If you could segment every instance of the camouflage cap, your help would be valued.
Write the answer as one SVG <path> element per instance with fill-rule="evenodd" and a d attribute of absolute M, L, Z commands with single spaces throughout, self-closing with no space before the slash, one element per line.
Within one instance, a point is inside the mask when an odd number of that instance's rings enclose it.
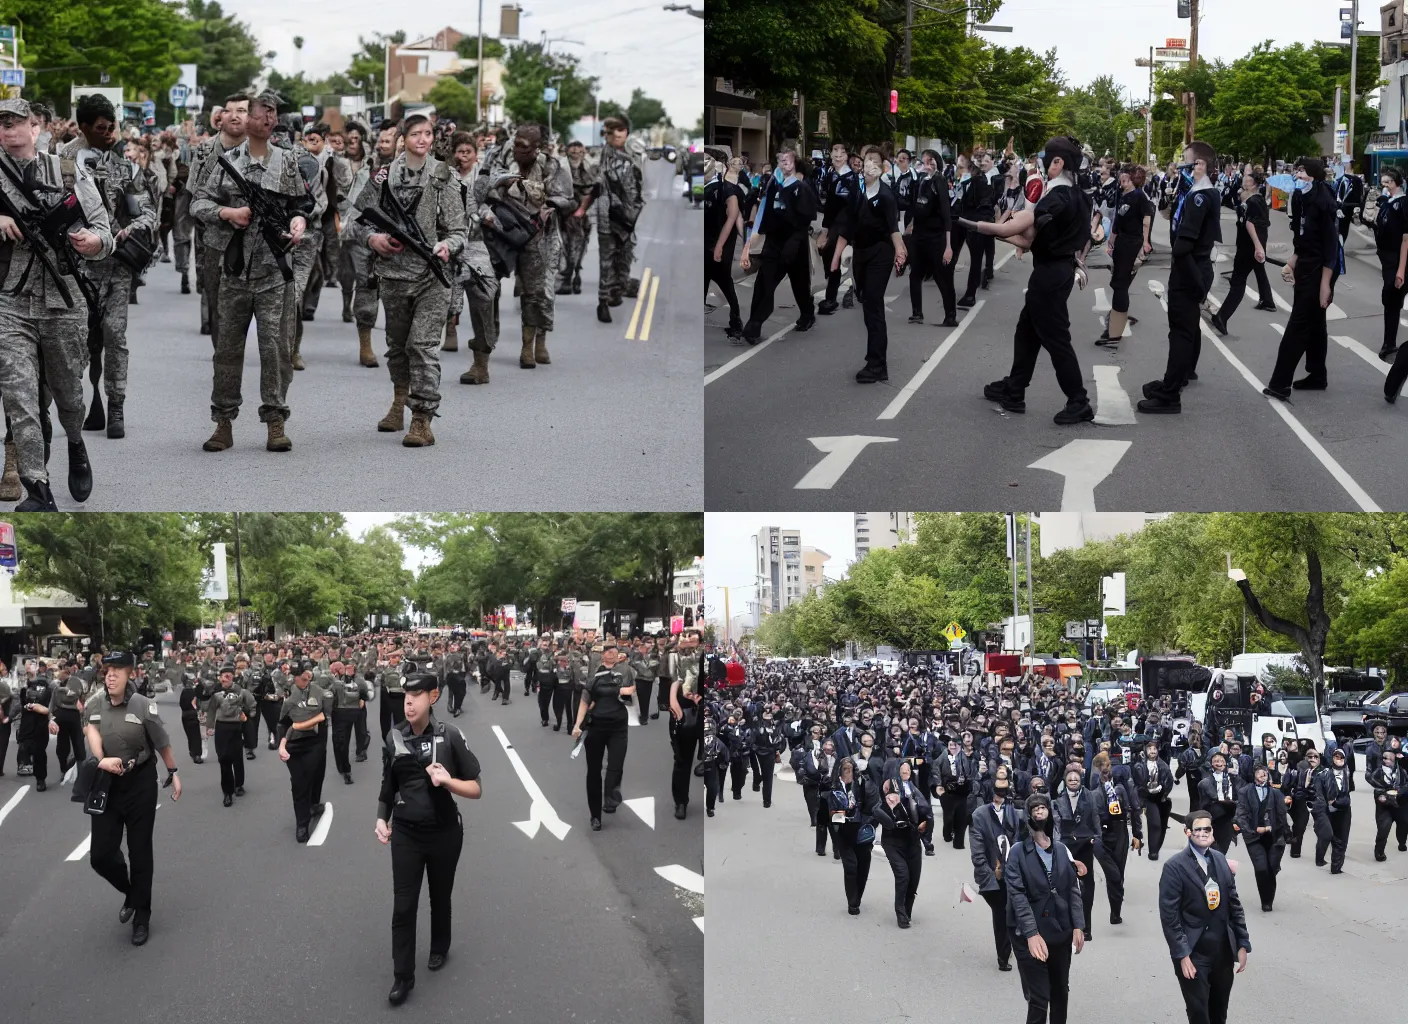
<path fill-rule="evenodd" d="M 0 99 L 0 117 L 7 114 L 22 118 L 28 118 L 32 115 L 29 102 L 21 98 Z"/>

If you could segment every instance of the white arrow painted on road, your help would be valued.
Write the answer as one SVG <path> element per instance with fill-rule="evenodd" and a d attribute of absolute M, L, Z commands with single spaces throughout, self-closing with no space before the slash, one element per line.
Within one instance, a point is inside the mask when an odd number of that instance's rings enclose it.
<path fill-rule="evenodd" d="M 1379 357 L 1366 346 L 1351 337 L 1343 336 L 1332 336 L 1332 340 L 1357 355 L 1382 375 L 1388 376 L 1389 365 L 1378 358 Z"/>
<path fill-rule="evenodd" d="M 334 814 L 333 803 L 327 802 L 316 826 L 306 845 L 311 846 L 322 846 L 328 835 Z"/>
<path fill-rule="evenodd" d="M 513 747 L 501 727 L 494 725 L 492 729 L 504 749 L 506 755 L 531 799 L 529 821 L 512 823 L 530 838 L 535 837 L 541 824 L 559 840 L 563 840 L 572 827 L 562 821 L 530 774 L 518 753 Z"/>
<path fill-rule="evenodd" d="M 9 799 L 3 807 L 0 807 L 0 823 L 2 823 L 8 815 L 21 801 L 30 789 L 30 785 L 24 785 L 18 789 L 14 795 Z"/>
<path fill-rule="evenodd" d="M 674 864 L 654 868 L 655 872 L 667 881 L 674 885 L 700 895 L 704 895 L 704 876 L 681 865 Z"/>
<path fill-rule="evenodd" d="M 651 796 L 627 799 L 622 803 L 631 809 L 646 824 L 652 829 L 655 829 L 655 798 Z"/>
<path fill-rule="evenodd" d="M 1060 511 L 1096 511 L 1094 490 L 1113 470 L 1131 445 L 1130 441 L 1097 440 L 1083 438 L 1074 440 L 1032 464 L 1027 468 L 1047 470 L 1062 475 L 1065 479 Z"/>
<path fill-rule="evenodd" d="M 1095 364 L 1093 368 L 1097 394 L 1096 403 L 1097 413 L 1093 422 L 1108 425 L 1119 425 L 1132 424 L 1137 423 L 1128 395 L 1119 382 L 1120 367 L 1109 364 Z"/>
<path fill-rule="evenodd" d="M 830 489 L 844 473 L 861 451 L 870 444 L 896 442 L 897 438 L 860 435 L 817 437 L 808 439 L 818 450 L 828 454 L 795 485 L 793 489 Z"/>

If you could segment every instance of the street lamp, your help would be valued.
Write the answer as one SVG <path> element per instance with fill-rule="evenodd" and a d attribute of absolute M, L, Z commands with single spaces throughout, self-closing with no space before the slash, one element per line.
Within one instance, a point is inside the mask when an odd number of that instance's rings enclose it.
<path fill-rule="evenodd" d="M 1247 581 L 1246 573 L 1239 568 L 1232 568 L 1230 552 L 1227 556 L 1228 567 L 1227 576 L 1233 583 L 1241 584 Z M 1242 606 L 1242 653 L 1246 654 L 1246 604 L 1244 599 Z"/>

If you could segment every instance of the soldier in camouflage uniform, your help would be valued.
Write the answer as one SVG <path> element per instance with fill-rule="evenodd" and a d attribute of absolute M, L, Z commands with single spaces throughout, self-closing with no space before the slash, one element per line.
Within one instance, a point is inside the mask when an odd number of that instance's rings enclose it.
<path fill-rule="evenodd" d="M 221 270 L 211 414 L 217 428 L 204 445 L 205 451 L 222 451 L 233 445 L 232 424 L 240 408 L 245 343 L 251 318 L 256 322 L 261 372 L 259 419 L 268 426 L 267 451 L 288 451 L 292 446 L 283 429 L 289 414 L 285 396 L 292 374 L 293 283 L 285 280 L 253 214 L 239 190 L 217 163 L 204 177 L 192 206 L 192 215 L 219 236 L 218 248 L 226 251 Z M 290 219 L 288 229 L 296 253 L 313 207 L 292 153 L 269 142 L 277 116 L 277 97 L 266 92 L 250 102 L 247 140 L 226 156 L 248 183 L 282 197 Z"/>
<path fill-rule="evenodd" d="M 377 255 L 373 264 L 386 317 L 387 356 L 394 394 L 392 406 L 377 428 L 386 432 L 402 430 L 406 404 L 412 409 L 412 423 L 401 443 L 410 448 L 435 444 L 430 422 L 439 407 L 440 367 L 437 350 L 447 315 L 449 291 L 428 269 L 421 257 L 409 252 L 387 234 L 372 233 L 366 243 Z M 464 249 L 464 206 L 453 183 L 449 165 L 429 155 L 434 129 L 426 116 L 412 113 L 401 124 L 406 150 L 374 175 L 357 199 L 356 211 L 381 207 L 383 184 L 391 188 L 403 207 L 412 213 L 436 258 L 448 263 Z"/>
<path fill-rule="evenodd" d="M 557 287 L 557 294 L 581 294 L 580 272 L 590 238 L 590 223 L 587 212 L 601 189 L 595 167 L 586 160 L 585 149 L 582 143 L 573 140 L 565 149 L 577 207 L 562 216 L 563 257 L 561 274 Z"/>
<path fill-rule="evenodd" d="M 339 219 L 341 204 L 351 183 L 351 169 L 346 160 L 335 152 L 327 142 L 330 130 L 328 125 L 320 122 L 309 128 L 304 134 L 303 144 L 306 150 L 318 160 L 322 177 L 322 188 L 326 196 L 325 206 L 317 225 L 320 244 L 318 254 L 302 302 L 302 320 L 313 320 L 323 288 L 337 285 L 335 270 L 339 264 L 340 246 Z"/>
<path fill-rule="evenodd" d="M 458 186 L 461 197 L 467 208 L 469 194 L 478 175 L 477 171 L 478 153 L 472 136 L 468 132 L 456 131 L 450 137 L 447 144 L 453 182 Z M 462 259 L 459 264 L 460 271 L 456 283 L 450 292 L 450 301 L 443 344 L 440 351 L 458 351 L 458 328 L 464 303 L 464 294 L 460 284 L 465 280 L 465 269 Z M 471 228 L 466 217 L 467 248 Z"/>
<path fill-rule="evenodd" d="M 459 184 L 465 210 L 466 244 L 459 257 L 459 271 L 454 291 L 456 311 L 468 300 L 473 334 L 468 344 L 474 354 L 472 368 L 460 376 L 460 382 L 466 384 L 487 384 L 489 380 L 489 357 L 497 343 L 499 331 L 499 306 L 500 284 L 484 241 L 481 220 L 481 205 L 488 188 L 488 179 L 478 172 L 477 163 L 472 163 L 464 172 L 458 166 L 453 173 Z M 455 133 L 455 154 L 475 151 L 474 139 L 466 133 Z"/>
<path fill-rule="evenodd" d="M 83 373 L 87 365 L 87 310 L 74 277 L 65 274 L 62 278 L 75 304 L 69 307 L 12 220 L 0 216 L 0 379 L 0 391 L 15 443 L 19 474 L 27 495 L 16 511 L 56 511 L 48 478 L 46 445 L 41 424 L 41 372 L 58 408 L 59 418 L 69 441 L 69 492 L 80 503 L 91 493 L 92 475 L 81 431 L 84 415 Z M 85 261 L 103 260 L 113 252 L 114 243 L 107 214 L 96 186 L 89 178 L 77 176 L 74 163 L 53 154 L 36 155 L 34 145 L 38 124 L 24 99 L 0 100 L 0 156 L 20 178 L 31 167 L 38 183 L 75 191 L 90 226 L 70 235 L 72 250 Z M 34 209 L 6 175 L 0 175 L 0 187 L 21 212 Z"/>
<path fill-rule="evenodd" d="M 623 117 L 610 117 L 603 121 L 604 142 L 599 167 L 602 192 L 596 204 L 600 260 L 598 319 L 604 323 L 612 322 L 609 307 L 619 306 L 625 297 L 635 297 L 639 287 L 639 280 L 629 276 L 634 254 L 634 226 L 644 206 L 641 163 L 643 148 L 639 142 L 628 141 L 630 123 Z"/>
<path fill-rule="evenodd" d="M 224 249 L 232 233 L 219 224 L 202 224 L 192 215 L 196 222 L 196 251 L 197 286 L 201 296 L 201 334 L 211 334 L 213 347 L 218 337 L 219 286 L 221 281 Z M 218 133 L 202 142 L 193 154 L 187 185 L 191 192 L 193 205 L 198 190 L 221 155 L 238 147 L 244 140 L 249 114 L 249 98 L 241 93 L 227 98 L 218 122 L 212 114 L 212 123 L 219 127 Z"/>
<path fill-rule="evenodd" d="M 371 334 L 377 317 L 379 297 L 376 280 L 371 271 L 372 253 L 366 244 L 367 230 L 352 214 L 355 201 L 375 170 L 389 162 L 389 157 L 383 162 L 379 149 L 375 156 L 368 154 L 365 141 L 366 129 L 358 123 L 350 122 L 345 132 L 347 158 L 351 178 L 340 208 L 341 222 L 341 237 L 339 279 L 343 293 L 343 322 L 356 322 L 359 339 L 361 365 L 376 368 L 379 363 L 372 347 Z"/>
<path fill-rule="evenodd" d="M 551 362 L 545 339 L 554 326 L 555 278 L 562 248 L 557 214 L 576 207 L 569 172 L 558 160 L 541 152 L 541 131 L 535 124 L 518 127 L 511 148 L 512 157 L 507 166 L 491 177 L 490 190 L 497 198 L 508 201 L 540 220 L 543 229 L 517 254 L 516 291 L 520 298 L 522 325 L 522 346 L 519 365 L 524 369 Z M 486 209 L 480 214 L 485 223 L 493 224 L 492 214 Z"/>
<path fill-rule="evenodd" d="M 300 355 L 304 321 L 313 319 L 313 315 L 306 307 L 306 296 L 318 271 L 322 246 L 321 224 L 329 199 L 326 187 L 325 167 L 317 154 L 295 138 L 301 124 L 295 115 L 289 115 L 289 131 L 280 144 L 287 144 L 289 153 L 296 162 L 304 188 L 313 203 L 304 239 L 290 255 L 294 274 L 294 311 L 291 321 L 292 341 L 291 364 L 295 372 L 307 368 Z M 324 136 L 315 136 L 320 152 Z"/>
<path fill-rule="evenodd" d="M 118 246 L 133 232 L 144 233 L 147 241 L 154 244 L 158 219 L 148 191 L 139 186 L 134 167 L 123 157 L 121 147 L 116 145 L 116 113 L 109 99 L 97 93 L 81 97 L 75 109 L 80 134 L 59 148 L 60 157 L 76 161 L 78 173 L 90 177 L 98 188 Z M 108 438 L 124 437 L 124 408 L 128 362 L 127 338 L 128 298 L 134 272 L 114 255 L 93 263 L 89 272 L 98 290 L 102 323 L 103 376 L 108 404 L 105 427 Z M 102 405 L 95 400 L 87 429 L 104 429 Z M 90 358 L 97 359 L 99 354 L 90 350 Z"/>

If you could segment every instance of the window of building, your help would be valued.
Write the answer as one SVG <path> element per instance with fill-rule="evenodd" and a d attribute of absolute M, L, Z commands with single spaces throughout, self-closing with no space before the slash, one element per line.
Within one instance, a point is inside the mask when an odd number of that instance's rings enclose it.
<path fill-rule="evenodd" d="M 1388 27 L 1395 27 L 1395 12 L 1391 10 L 1388 15 Z"/>

